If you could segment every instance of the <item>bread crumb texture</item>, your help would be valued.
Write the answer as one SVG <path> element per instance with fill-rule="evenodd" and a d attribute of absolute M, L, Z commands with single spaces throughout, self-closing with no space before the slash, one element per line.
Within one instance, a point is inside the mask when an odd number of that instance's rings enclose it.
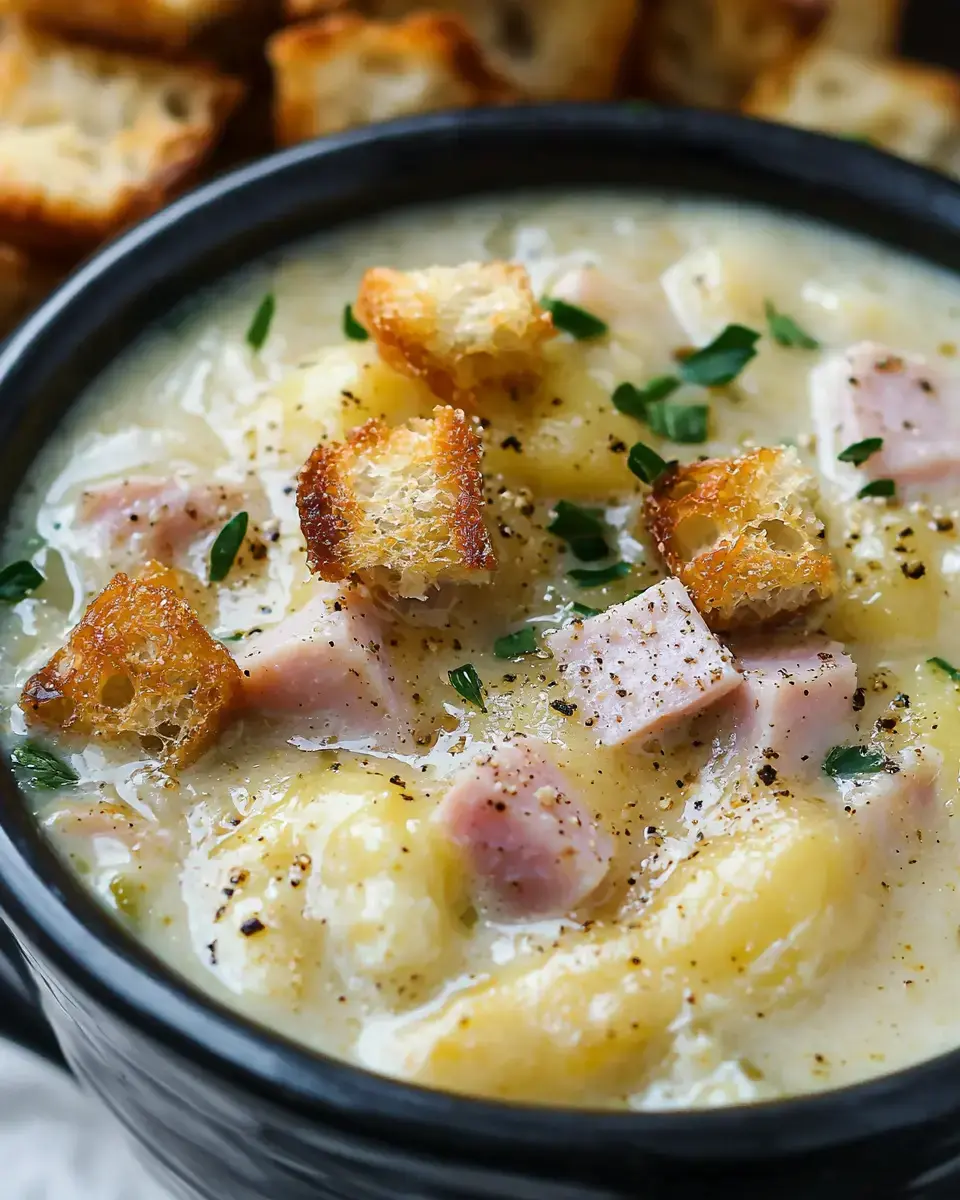
<path fill-rule="evenodd" d="M 109 39 L 113 42 L 156 44 L 170 48 L 179 48 L 191 41 L 201 30 L 223 18 L 236 16 L 243 17 L 260 4 L 260 0 L 3 0 L 3 11 L 12 12 L 34 23 L 40 23 L 65 32 Z"/>

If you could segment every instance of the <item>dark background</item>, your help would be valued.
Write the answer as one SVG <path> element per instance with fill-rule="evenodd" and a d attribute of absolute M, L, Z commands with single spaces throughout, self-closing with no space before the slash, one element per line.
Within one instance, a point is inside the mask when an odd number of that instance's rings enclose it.
<path fill-rule="evenodd" d="M 905 25 L 901 40 L 901 51 L 905 56 L 943 65 L 960 72 L 960 0 L 909 0 Z"/>

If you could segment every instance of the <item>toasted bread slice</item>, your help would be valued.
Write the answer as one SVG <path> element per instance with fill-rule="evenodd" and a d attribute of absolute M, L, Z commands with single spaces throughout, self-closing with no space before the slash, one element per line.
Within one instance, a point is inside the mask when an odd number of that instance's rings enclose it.
<path fill-rule="evenodd" d="M 480 387 L 493 384 L 506 388 L 521 388 L 537 382 L 543 371 L 542 344 L 555 334 L 551 317 L 534 298 L 526 268 L 510 263 L 495 261 L 404 272 L 384 267 L 366 271 L 357 294 L 356 315 L 374 338 L 383 361 L 405 374 L 423 380 L 440 399 L 468 403 Z"/>
<path fill-rule="evenodd" d="M 318 445 L 300 473 L 297 501 L 311 571 L 329 581 L 338 581 L 356 573 L 400 596 L 423 598 L 429 587 L 444 582 L 486 582 L 496 563 L 483 518 L 484 503 L 480 437 L 460 410 L 438 405 L 432 419 L 417 419 L 392 430 L 375 418 L 352 432 L 346 442 Z"/>
<path fill-rule="evenodd" d="M 818 43 L 761 76 L 744 105 L 744 112 L 766 119 L 842 135 L 856 135 L 904 157 L 924 162 L 934 161 L 948 142 L 960 132 L 960 79 L 946 71 L 902 61 L 873 61 Z"/>
<path fill-rule="evenodd" d="M 76 46 L 9 22 L 0 33 L 0 226 L 17 244 L 34 244 L 45 250 L 57 247 L 88 247 L 162 205 L 190 177 L 217 140 L 224 123 L 242 91 L 241 84 L 202 68 L 182 66 Z"/>
<path fill-rule="evenodd" d="M 905 0 L 832 0 L 830 12 L 823 29 L 823 36 L 827 42 L 849 52 L 872 56 L 879 56 L 891 53 L 895 49 L 905 9 Z"/>
<path fill-rule="evenodd" d="M 714 630 L 728 630 L 780 622 L 828 597 L 836 589 L 836 568 L 823 540 L 823 527 L 813 510 L 814 478 L 801 464 L 795 450 L 786 448 L 762 448 L 737 459 L 709 460 L 675 468 L 653 490 L 646 503 L 646 522 L 669 568 L 687 588 L 706 623 Z"/>
<path fill-rule="evenodd" d="M 288 28 L 273 36 L 267 47 L 275 78 L 275 123 L 277 139 L 285 145 L 356 126 L 412 114 L 495 103 L 509 98 L 510 90 L 486 65 L 482 52 L 462 20 L 455 16 L 419 13 L 394 24 L 367 20 L 351 12 Z"/>
<path fill-rule="evenodd" d="M 239 668 L 226 649 L 211 637 L 188 605 L 168 586 L 135 581 L 120 572 L 92 602 L 62 649 L 26 683 L 19 703 L 29 721 L 85 737 L 109 739 L 131 738 L 172 766 L 185 768 L 206 749 L 241 702 L 243 679 Z"/>
<path fill-rule="evenodd" d="M 34 24 L 40 24 L 56 31 L 121 44 L 153 45 L 169 48 L 179 48 L 194 40 L 200 32 L 224 18 L 243 15 L 258 4 L 261 0 L 1 0 L 0 11 L 13 13 Z"/>

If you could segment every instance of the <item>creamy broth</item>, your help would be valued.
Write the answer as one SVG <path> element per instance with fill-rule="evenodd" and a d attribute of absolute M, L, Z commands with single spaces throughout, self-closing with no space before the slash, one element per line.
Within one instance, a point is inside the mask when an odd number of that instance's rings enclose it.
<path fill-rule="evenodd" d="M 640 1108 L 715 1105 L 832 1088 L 909 1065 L 960 1043 L 954 995 L 960 963 L 960 877 L 954 820 L 960 728 L 957 684 L 929 658 L 960 664 L 956 621 L 960 548 L 952 524 L 960 489 L 943 482 L 905 500 L 856 499 L 863 477 L 816 441 L 810 376 L 829 356 L 867 339 L 949 371 L 960 339 L 960 290 L 954 280 L 873 244 L 745 207 L 592 195 L 510 197 L 377 220 L 298 247 L 226 281 L 151 331 L 94 384 L 34 468 L 6 541 L 6 561 L 32 557 L 47 583 L 3 613 L 1 699 L 8 747 L 30 736 L 53 748 L 80 778 L 62 791 L 27 790 L 50 840 L 116 917 L 174 969 L 231 1007 L 318 1049 L 381 1072 L 462 1090 L 545 1102 Z M 116 570 L 137 571 L 127 548 L 105 550 L 81 515 L 84 494 L 97 484 L 142 476 L 195 478 L 221 487 L 222 511 L 177 564 L 202 623 L 235 654 L 312 595 L 293 491 L 298 471 L 315 445 L 379 415 L 391 426 L 433 412 L 434 396 L 381 362 L 374 342 L 345 339 L 341 316 L 366 268 L 405 268 L 511 258 L 527 267 L 535 294 L 568 295 L 609 322 L 609 336 L 547 342 L 545 376 L 534 394 L 477 400 L 484 427 L 485 519 L 499 564 L 490 583 L 444 585 L 422 601 L 373 597 L 398 693 L 413 715 L 399 744 L 369 747 L 305 716 L 239 715 L 195 764 L 164 771 L 149 752 L 100 738 L 85 744 L 29 724 L 17 703 L 26 679 L 51 657 Z M 819 481 L 816 506 L 839 571 L 837 595 L 792 622 L 840 641 L 858 668 L 851 740 L 901 764 L 905 750 L 942 766 L 923 816 L 907 815 L 849 867 L 856 894 L 840 896 L 815 958 L 805 961 L 802 930 L 823 913 L 801 913 L 755 964 L 712 972 L 673 1004 L 662 997 L 687 968 L 661 946 L 596 976 L 582 965 L 607 936 L 643 928 L 693 856 L 713 854 L 740 830 L 775 828 L 780 812 L 808 814 L 846 838 L 857 817 L 856 780 L 763 781 L 732 758 L 717 706 L 645 750 L 598 746 L 542 638 L 549 632 L 631 598 L 667 573 L 641 517 L 646 488 L 627 468 L 628 449 L 639 440 L 682 463 L 790 444 Z M 434 816 L 462 765 L 518 732 L 542 740 L 613 848 L 600 889 L 566 915 L 513 920 L 477 900 L 470 874 Z M 676 350 L 705 344 L 734 322 L 763 333 L 755 356 L 729 387 L 682 387 L 675 400 L 710 404 L 708 441 L 675 446 L 610 403 L 616 385 L 677 372 Z M 559 499 L 604 510 L 611 557 L 631 569 L 605 586 L 579 587 L 568 572 L 599 565 L 580 561 L 544 530 Z M 211 545 L 224 517 L 249 509 L 250 537 L 224 583 L 206 586 Z M 647 988 L 650 1035 L 633 1037 L 617 1024 L 616 996 Z M 814 895 L 808 863 L 781 868 L 772 842 L 770 876 L 756 887 Z M 768 333 L 766 301 L 815 337 L 821 349 L 779 345 Z M 495 640 L 526 627 L 537 633 L 539 652 L 511 660 L 494 656 Z M 486 713 L 451 688 L 447 673 L 471 663 L 485 688 Z M 605 1004 L 620 1057 L 578 1041 L 582 1019 L 603 1026 Z M 275 318 L 258 353 L 245 333 L 266 292 L 276 297 Z M 418 1047 L 446 1020 L 446 1067 L 421 1069 Z M 475 1021 L 456 1001 L 504 985 Z M 510 1007 L 515 999 L 540 1019 L 540 1049 Z"/>

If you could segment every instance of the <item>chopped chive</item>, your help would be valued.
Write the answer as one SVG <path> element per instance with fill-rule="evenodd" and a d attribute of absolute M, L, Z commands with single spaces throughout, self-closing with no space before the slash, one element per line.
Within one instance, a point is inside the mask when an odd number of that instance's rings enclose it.
<path fill-rule="evenodd" d="M 273 293 L 267 293 L 262 300 L 247 331 L 246 339 L 251 348 L 256 351 L 260 350 L 267 339 L 275 312 L 276 304 Z"/>
<path fill-rule="evenodd" d="M 952 681 L 960 683 L 960 669 L 956 668 L 942 658 L 938 657 L 932 657 L 927 660 L 927 663 L 934 666 L 946 674 Z"/>
<path fill-rule="evenodd" d="M 827 754 L 823 763 L 823 773 L 834 778 L 843 777 L 850 777 L 881 772 L 887 763 L 884 755 L 865 746 L 853 745 L 851 746 L 835 746 Z"/>
<path fill-rule="evenodd" d="M 211 583 L 221 582 L 228 574 L 246 535 L 249 520 L 247 512 L 240 512 L 224 525 L 213 544 L 210 554 L 209 579 Z"/>
<path fill-rule="evenodd" d="M 535 630 L 530 626 L 525 626 L 524 628 L 499 638 L 494 643 L 494 653 L 496 657 L 504 659 L 518 658 L 527 654 L 536 653 L 538 648 Z"/>
<path fill-rule="evenodd" d="M 541 297 L 541 306 L 551 313 L 554 326 L 578 340 L 588 340 L 605 335 L 608 331 L 608 324 L 586 310 L 558 298 Z"/>
<path fill-rule="evenodd" d="M 451 684 L 464 700 L 478 708 L 483 712 L 487 711 L 484 701 L 482 684 L 475 667 L 471 664 L 466 664 L 448 672 L 448 677 Z"/>
<path fill-rule="evenodd" d="M 591 607 L 574 601 L 571 606 L 572 611 L 579 616 L 586 619 L 599 615 L 603 610 Z"/>
<path fill-rule="evenodd" d="M 679 364 L 679 374 L 686 383 L 707 387 L 725 386 L 732 382 L 756 355 L 756 344 L 762 335 L 744 326 L 734 324 L 728 326 L 708 345 L 686 357 Z"/>
<path fill-rule="evenodd" d="M 586 508 L 565 500 L 560 500 L 554 507 L 555 517 L 546 530 L 566 542 L 574 556 L 584 561 L 595 561 L 606 556 L 610 551 L 605 537 L 606 527 L 602 519 L 602 509 Z"/>
<path fill-rule="evenodd" d="M 872 437 L 852 444 L 845 449 L 837 456 L 839 461 L 859 466 L 865 462 L 874 454 L 880 451 L 884 445 L 882 437 Z"/>
<path fill-rule="evenodd" d="M 644 482 L 652 486 L 656 484 L 661 477 L 676 465 L 675 461 L 668 462 L 664 460 L 653 450 L 641 442 L 637 442 L 630 450 L 628 458 L 628 464 L 630 471 Z"/>
<path fill-rule="evenodd" d="M 810 350 L 816 350 L 820 348 L 820 343 L 810 335 L 791 317 L 778 311 L 770 300 L 766 300 L 765 309 L 770 335 L 779 345 L 790 348 L 798 348 Z"/>
<path fill-rule="evenodd" d="M 29 740 L 15 747 L 11 755 L 12 761 L 22 782 L 33 788 L 40 790 L 59 790 L 77 782 L 79 777 L 71 767 L 56 755 L 35 741 Z"/>
<path fill-rule="evenodd" d="M 859 498 L 879 497 L 888 498 L 894 497 L 896 493 L 896 488 L 895 481 L 891 479 L 881 479 L 870 482 L 858 491 L 857 496 Z"/>
<path fill-rule="evenodd" d="M 619 385 L 612 394 L 612 402 L 618 411 L 641 420 L 645 419 L 648 405 L 668 397 L 682 385 L 676 376 L 662 375 L 653 378 L 641 388 L 626 382 Z"/>
<path fill-rule="evenodd" d="M 29 562 L 24 560 L 12 563 L 0 571 L 0 601 L 13 604 L 23 600 L 27 594 L 39 587 L 45 582 L 44 576 Z"/>
<path fill-rule="evenodd" d="M 569 577 L 582 587 L 599 587 L 625 577 L 629 574 L 632 568 L 630 563 L 621 561 L 607 567 L 594 569 L 577 568 L 568 572 Z"/>
<path fill-rule="evenodd" d="M 656 433 L 677 443 L 690 444 L 698 444 L 706 441 L 708 432 L 709 407 L 705 405 L 685 405 L 669 403 L 663 399 L 647 405 L 647 420 L 651 429 Z"/>
<path fill-rule="evenodd" d="M 352 305 L 348 304 L 344 306 L 342 322 L 343 332 L 348 339 L 362 342 L 369 340 L 369 332 L 359 323 L 354 315 Z"/>

